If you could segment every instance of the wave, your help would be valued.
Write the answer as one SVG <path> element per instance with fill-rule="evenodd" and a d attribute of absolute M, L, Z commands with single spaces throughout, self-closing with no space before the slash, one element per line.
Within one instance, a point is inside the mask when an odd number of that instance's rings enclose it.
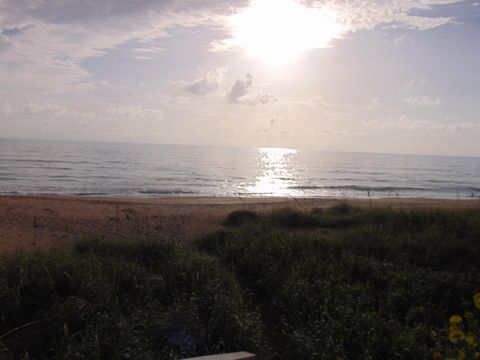
<path fill-rule="evenodd" d="M 327 185 L 323 186 L 292 186 L 288 187 L 289 189 L 300 190 L 341 190 L 362 191 L 366 192 L 370 191 L 389 192 L 413 191 L 426 192 L 454 192 L 458 191 L 463 192 L 479 192 L 480 188 L 474 187 L 460 187 L 456 188 L 452 187 L 434 188 L 419 187 L 385 186 L 369 186 L 347 185 Z"/>
<path fill-rule="evenodd" d="M 147 190 L 140 190 L 136 191 L 140 194 L 147 195 L 174 195 L 191 194 L 195 194 L 195 192 L 194 191 L 179 189 L 149 189 Z"/>
<path fill-rule="evenodd" d="M 28 159 L 6 158 L 0 158 L 0 162 L 12 162 L 25 163 L 56 164 L 74 164 L 78 165 L 93 164 L 95 164 L 89 161 L 62 160 L 44 159 Z"/>
<path fill-rule="evenodd" d="M 22 180 L 29 179 L 25 177 L 11 176 L 0 176 L 0 181 L 4 181 L 9 180 L 7 181 L 18 180 Z"/>

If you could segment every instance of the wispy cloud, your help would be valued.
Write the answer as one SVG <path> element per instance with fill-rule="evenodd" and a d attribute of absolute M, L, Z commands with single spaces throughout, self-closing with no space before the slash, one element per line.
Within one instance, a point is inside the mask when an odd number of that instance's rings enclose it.
<path fill-rule="evenodd" d="M 315 0 L 302 2 L 308 5 L 319 10 L 327 10 L 333 12 L 339 27 L 342 30 L 335 32 L 333 39 L 340 39 L 344 37 L 346 33 L 354 33 L 359 31 L 368 30 L 381 26 L 391 28 L 400 28 L 420 30 L 429 30 L 443 25 L 455 23 L 455 18 L 448 16 L 436 16 L 428 13 L 436 6 L 453 4 L 461 1 L 459 0 L 423 0 L 419 1 L 413 0 L 393 1 L 373 0 L 356 0 L 352 1 L 338 0 L 321 1 Z M 228 37 L 224 39 L 214 39 L 210 44 L 210 50 L 214 52 L 219 52 L 229 50 L 236 47 L 236 42 L 234 38 Z M 224 26 L 228 29 L 230 25 L 227 18 L 223 18 Z M 396 44 L 407 40 L 406 36 L 397 39 Z M 423 10 L 425 15 L 421 16 L 415 13 L 415 10 Z M 322 38 L 323 34 L 318 34 L 317 43 Z"/>
<path fill-rule="evenodd" d="M 379 98 L 377 97 L 375 97 L 370 100 L 370 102 L 364 107 L 368 110 L 377 110 L 381 108 L 382 106 L 382 104 Z"/>
<path fill-rule="evenodd" d="M 422 95 L 420 96 L 409 96 L 403 99 L 406 104 L 414 106 L 436 106 L 441 105 L 441 99 L 438 97 L 434 97 L 426 95 Z"/>
<path fill-rule="evenodd" d="M 438 122 L 430 120 L 412 117 L 405 115 L 400 115 L 398 116 L 390 116 L 383 120 L 372 120 L 365 123 L 366 127 L 383 128 L 392 128 L 410 131 L 415 131 L 420 130 L 430 132 L 436 131 L 445 132 L 452 132 L 471 131 L 480 132 L 480 122 L 470 121 L 464 121 L 461 119 L 447 121 L 445 120 Z"/>
<path fill-rule="evenodd" d="M 137 60 L 154 60 L 158 59 L 160 55 L 160 54 L 165 50 L 161 48 L 156 46 L 153 46 L 149 45 L 151 46 L 137 47 L 132 49 L 130 53 L 130 57 Z"/>
<path fill-rule="evenodd" d="M 24 113 L 31 115 L 45 114 L 56 115 L 60 115 L 65 113 L 67 109 L 63 106 L 47 102 L 43 104 L 31 103 L 27 104 L 24 109 Z"/>
<path fill-rule="evenodd" d="M 170 29 L 179 26 L 189 27 L 198 26 L 213 26 L 220 23 L 219 19 L 241 3 L 211 0 L 192 3 L 188 1 L 164 1 L 142 0 L 133 2 L 120 0 L 88 1 L 74 0 L 68 2 L 54 1 L 2 0 L 0 4 L 0 74 L 2 85 L 9 87 L 11 94 L 16 92 L 20 94 L 26 90 L 30 93 L 38 93 L 63 94 L 69 92 L 79 92 L 94 89 L 88 73 L 82 65 L 86 59 L 102 56 L 119 45 L 131 42 L 140 44 L 130 54 L 135 58 L 145 60 L 158 56 L 159 50 L 147 44 L 153 40 L 168 36 Z M 14 33 L 12 29 L 23 29 Z M 15 67 L 15 75 L 11 69 Z"/>
<path fill-rule="evenodd" d="M 330 0 L 326 4 L 339 12 L 339 18 L 351 32 L 372 29 L 377 26 L 400 27 L 422 30 L 432 29 L 432 28 L 454 22 L 454 17 L 437 16 L 428 13 L 436 6 L 453 4 L 461 2 L 458 0 L 411 0 L 393 1 L 373 0 L 356 0 L 352 1 L 336 0 Z M 424 17 L 416 14 L 414 10 L 423 10 Z"/>
<path fill-rule="evenodd" d="M 111 107 L 107 109 L 107 115 L 117 118 L 125 118 L 134 120 L 147 119 L 145 118 L 154 119 L 160 119 L 163 115 L 163 111 L 159 109 L 147 108 L 140 106 L 114 106 L 116 107 Z"/>
<path fill-rule="evenodd" d="M 324 114 L 335 115 L 343 115 L 351 113 L 351 105 L 348 104 L 338 103 L 326 100 L 324 96 L 318 95 L 302 100 L 288 101 L 291 105 L 301 105 Z"/>
<path fill-rule="evenodd" d="M 402 33 L 402 34 L 395 38 L 394 41 L 394 45 L 397 47 L 407 46 L 406 45 L 412 46 L 416 43 L 415 42 L 411 36 L 407 33 Z"/>

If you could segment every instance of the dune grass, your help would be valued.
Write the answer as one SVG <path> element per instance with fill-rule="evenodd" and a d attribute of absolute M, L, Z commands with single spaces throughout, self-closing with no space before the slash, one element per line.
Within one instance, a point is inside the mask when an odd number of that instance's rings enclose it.
<path fill-rule="evenodd" d="M 471 305 L 472 294 L 480 290 L 480 212 L 471 210 L 454 211 L 424 210 L 359 209 L 343 204 L 327 210 L 315 209 L 307 213 L 285 208 L 265 215 L 242 211 L 231 214 L 226 220 L 224 229 L 205 236 L 192 245 L 181 246 L 173 242 L 113 241 L 91 238 L 79 242 L 70 250 L 54 250 L 48 253 L 5 253 L 0 264 L 0 359 L 176 359 L 188 356 L 243 350 L 257 353 L 261 359 L 429 359 L 436 352 L 445 353 L 448 343 L 448 319 L 451 314 L 461 313 Z"/>

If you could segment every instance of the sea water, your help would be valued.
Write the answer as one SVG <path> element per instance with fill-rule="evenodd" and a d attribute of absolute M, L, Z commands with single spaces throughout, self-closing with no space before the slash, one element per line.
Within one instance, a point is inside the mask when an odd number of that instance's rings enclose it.
<path fill-rule="evenodd" d="M 143 144 L 77 142 L 0 139 L 0 194 L 51 194 L 149 196 L 171 195 L 186 196 L 252 196 L 313 197 L 400 197 L 465 198 L 478 199 L 480 195 L 480 158 L 406 155 L 328 152 L 272 148 L 245 148 Z"/>

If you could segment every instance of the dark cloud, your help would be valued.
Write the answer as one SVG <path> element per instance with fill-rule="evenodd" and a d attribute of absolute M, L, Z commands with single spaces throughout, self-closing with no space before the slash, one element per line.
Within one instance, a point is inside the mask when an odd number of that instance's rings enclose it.
<path fill-rule="evenodd" d="M 276 101 L 276 99 L 273 95 L 269 94 L 257 94 L 248 96 L 251 88 L 253 84 L 253 76 L 247 72 L 245 80 L 238 79 L 234 84 L 229 92 L 227 93 L 226 98 L 230 103 L 239 103 L 252 106 L 259 105 L 264 105 Z"/>
<path fill-rule="evenodd" d="M 31 25 L 29 26 L 20 27 L 16 27 L 0 29 L 0 33 L 1 35 L 10 36 L 14 36 L 18 35 L 32 27 Z"/>
<path fill-rule="evenodd" d="M 251 74 L 247 72 L 245 80 L 241 80 L 239 79 L 236 81 L 227 95 L 227 100 L 232 103 L 237 103 L 243 97 L 247 94 L 253 83 L 253 78 Z"/>

